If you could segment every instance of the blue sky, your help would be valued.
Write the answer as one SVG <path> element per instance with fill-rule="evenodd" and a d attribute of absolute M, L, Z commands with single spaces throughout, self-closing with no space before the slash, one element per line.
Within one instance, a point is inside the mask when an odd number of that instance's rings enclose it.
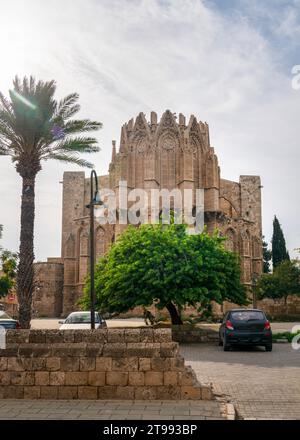
<path fill-rule="evenodd" d="M 57 98 L 75 91 L 80 94 L 81 116 L 103 121 L 103 128 L 98 135 L 101 152 L 93 157 L 97 172 L 103 174 L 107 172 L 111 154 L 111 139 L 119 140 L 121 125 L 142 110 L 149 118 L 150 111 L 155 110 L 160 116 L 167 108 L 176 113 L 193 114 L 210 125 L 211 141 L 219 158 L 223 178 L 238 180 L 240 174 L 260 174 L 263 186 L 263 229 L 268 240 L 271 236 L 273 215 L 277 215 L 282 224 L 291 254 L 296 255 L 292 250 L 300 245 L 299 165 L 300 161 L 299 144 L 300 126 L 299 121 L 300 91 L 292 88 L 291 67 L 300 64 L 300 0 L 227 0 L 168 0 L 50 0 L 43 2 L 36 0 L 1 0 L 0 49 L 1 53 L 0 90 L 6 94 L 15 75 L 33 75 L 44 80 L 57 79 Z M 44 164 L 37 181 L 36 253 L 39 260 L 60 254 L 61 201 L 61 178 L 64 170 L 75 168 L 51 162 Z M 4 226 L 3 246 L 17 250 L 19 236 L 20 180 L 9 159 L 0 160 L 0 221 Z"/>

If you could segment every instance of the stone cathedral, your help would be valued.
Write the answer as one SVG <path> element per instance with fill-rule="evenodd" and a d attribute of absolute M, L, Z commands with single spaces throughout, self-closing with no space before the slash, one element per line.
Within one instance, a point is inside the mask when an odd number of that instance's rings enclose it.
<path fill-rule="evenodd" d="M 254 274 L 261 274 L 262 270 L 261 182 L 259 176 L 244 175 L 236 182 L 222 178 L 215 150 L 211 145 L 208 125 L 196 119 L 193 115 L 187 120 L 183 114 L 175 115 L 167 109 L 159 121 L 156 112 L 151 112 L 149 122 L 143 112 L 122 126 L 119 147 L 113 140 L 112 147 L 112 156 L 108 174 L 99 178 L 100 187 L 112 189 L 117 192 L 119 181 L 127 181 L 128 189 L 141 188 L 146 190 L 166 188 L 170 190 L 177 188 L 181 190 L 204 188 L 204 217 L 209 233 L 217 229 L 228 238 L 226 245 L 228 249 L 238 252 L 241 257 L 243 283 L 250 286 Z M 61 256 L 57 258 L 48 258 L 47 262 L 36 263 L 36 284 L 33 306 L 40 316 L 64 316 L 77 309 L 76 302 L 82 294 L 89 263 L 89 210 L 85 207 L 89 204 L 90 190 L 90 183 L 84 172 L 65 172 L 63 178 L 62 232 L 61 247 Z M 95 222 L 95 250 L 97 259 L 103 255 L 125 226 L 117 224 L 109 224 L 101 225 Z"/>

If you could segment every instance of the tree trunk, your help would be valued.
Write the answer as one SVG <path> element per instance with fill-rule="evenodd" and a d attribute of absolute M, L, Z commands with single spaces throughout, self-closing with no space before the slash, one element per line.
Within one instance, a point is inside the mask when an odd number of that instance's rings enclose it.
<path fill-rule="evenodd" d="M 34 259 L 34 252 L 33 248 L 34 232 L 35 202 L 35 176 L 31 177 L 23 177 L 22 188 L 21 213 L 21 228 L 20 237 L 19 262 L 17 276 L 17 294 L 19 305 L 19 320 L 21 328 L 30 328 L 31 314 L 32 297 L 34 285 L 34 269 L 33 265 Z"/>
<path fill-rule="evenodd" d="M 182 325 L 183 323 L 179 314 L 175 306 L 175 305 L 171 302 L 167 304 L 166 307 L 170 315 L 171 319 L 172 325 Z"/>

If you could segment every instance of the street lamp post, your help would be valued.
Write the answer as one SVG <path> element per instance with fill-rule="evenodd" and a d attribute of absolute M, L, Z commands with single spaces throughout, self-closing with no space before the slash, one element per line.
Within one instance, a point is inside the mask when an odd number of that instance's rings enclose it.
<path fill-rule="evenodd" d="M 98 184 L 98 179 L 95 170 L 92 169 L 90 179 L 90 202 L 87 206 L 90 211 L 90 296 L 91 310 L 90 308 L 91 314 L 91 329 L 95 329 L 95 282 L 94 277 L 95 255 L 94 230 L 94 207 L 102 204 L 99 193 Z M 94 188 L 94 182 L 95 184 L 95 191 Z"/>

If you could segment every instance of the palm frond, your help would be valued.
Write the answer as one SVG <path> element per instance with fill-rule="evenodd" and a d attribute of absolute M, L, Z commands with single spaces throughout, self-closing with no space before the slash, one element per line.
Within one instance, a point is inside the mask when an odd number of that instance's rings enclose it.
<path fill-rule="evenodd" d="M 71 134 L 83 132 L 93 131 L 102 128 L 102 123 L 95 121 L 91 121 L 87 119 L 83 119 L 85 120 L 72 120 L 66 123 L 63 129 L 66 134 Z"/>
<path fill-rule="evenodd" d="M 70 138 L 66 140 L 64 140 L 58 143 L 55 147 L 51 148 L 52 151 L 59 152 L 73 152 L 88 153 L 92 153 L 99 152 L 100 148 L 96 145 L 98 141 L 94 138 L 86 137 L 76 137 L 74 138 Z"/>
<path fill-rule="evenodd" d="M 45 161 L 46 160 L 52 159 L 71 164 L 75 164 L 81 167 L 93 168 L 94 166 L 92 163 L 83 159 L 78 156 L 73 155 L 69 154 L 57 153 L 49 153 L 44 158 Z"/>
<path fill-rule="evenodd" d="M 58 103 L 55 116 L 58 118 L 65 119 L 69 117 L 70 109 L 74 108 L 75 107 L 74 111 L 76 112 L 79 111 L 80 107 L 76 102 L 78 101 L 79 97 L 78 93 L 73 93 L 68 95 Z"/>

